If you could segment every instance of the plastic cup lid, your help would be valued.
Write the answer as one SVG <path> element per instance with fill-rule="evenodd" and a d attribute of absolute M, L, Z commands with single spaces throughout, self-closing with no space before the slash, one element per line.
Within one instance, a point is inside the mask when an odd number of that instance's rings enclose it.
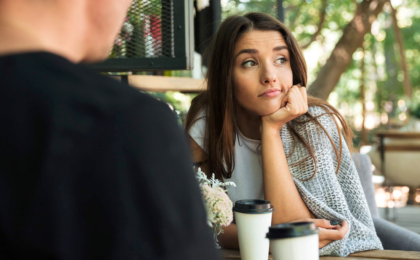
<path fill-rule="evenodd" d="M 250 200 L 242 200 L 236 201 L 234 206 L 233 211 L 243 213 L 253 214 L 257 214 L 272 213 L 274 210 L 272 206 L 271 205 L 270 201 L 264 200 L 248 199 Z"/>
<path fill-rule="evenodd" d="M 295 223 L 288 223 L 276 225 L 272 225 L 269 229 L 269 231 L 266 236 L 266 238 L 273 239 L 291 238 L 307 236 L 316 234 L 320 233 L 314 222 L 297 222 Z"/>

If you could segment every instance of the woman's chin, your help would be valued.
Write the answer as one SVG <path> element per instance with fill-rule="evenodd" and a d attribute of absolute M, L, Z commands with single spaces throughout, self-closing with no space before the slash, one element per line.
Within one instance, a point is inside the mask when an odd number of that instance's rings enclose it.
<path fill-rule="evenodd" d="M 270 115 L 274 113 L 280 109 L 280 102 L 269 102 L 271 103 L 267 103 L 260 107 L 259 111 L 261 116 L 265 116 Z"/>
<path fill-rule="evenodd" d="M 260 115 L 261 117 L 270 115 L 274 113 L 279 110 L 278 107 L 277 109 L 273 109 L 262 111 L 261 111 Z"/>
<path fill-rule="evenodd" d="M 280 106 L 280 104 L 279 104 L 268 105 L 270 106 L 265 105 L 265 106 L 258 105 L 246 107 L 239 106 L 239 112 L 242 113 L 240 112 L 247 114 L 261 117 L 270 115 L 274 113 L 279 110 Z"/>

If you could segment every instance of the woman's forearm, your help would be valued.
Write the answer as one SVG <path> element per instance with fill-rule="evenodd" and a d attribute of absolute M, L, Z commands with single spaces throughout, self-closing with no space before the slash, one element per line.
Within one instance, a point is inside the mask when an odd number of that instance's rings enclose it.
<path fill-rule="evenodd" d="M 224 233 L 221 233 L 218 237 L 219 242 L 221 247 L 229 249 L 239 249 L 239 244 L 238 237 L 237 228 L 236 224 L 233 224 L 233 223 L 226 227 L 222 227 Z"/>
<path fill-rule="evenodd" d="M 273 214 L 272 223 L 275 224 L 288 222 L 300 219 L 310 218 L 312 215 L 304 203 L 295 185 L 291 174 L 288 165 L 281 138 L 278 130 L 268 127 L 264 127 L 264 123 L 261 130 L 263 175 L 264 193 L 265 199 L 270 201 L 275 210 Z"/>

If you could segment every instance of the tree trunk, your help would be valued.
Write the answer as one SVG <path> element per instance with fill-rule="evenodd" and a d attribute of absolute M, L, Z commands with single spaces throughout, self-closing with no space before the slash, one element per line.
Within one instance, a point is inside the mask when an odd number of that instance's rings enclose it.
<path fill-rule="evenodd" d="M 345 28 L 342 36 L 336 45 L 326 63 L 319 72 L 315 81 L 308 87 L 308 93 L 313 96 L 321 98 L 326 100 L 338 82 L 341 76 L 345 71 L 352 60 L 352 56 L 355 51 L 362 46 L 365 34 L 369 32 L 372 24 L 376 19 L 377 15 L 382 11 L 383 7 L 387 0 L 364 0 L 358 7 L 355 16 L 346 28 Z"/>
<path fill-rule="evenodd" d="M 404 91 L 407 97 L 411 100 L 412 98 L 412 88 L 410 80 L 404 51 L 404 47 L 402 35 L 401 31 L 398 25 L 397 14 L 397 12 L 395 8 L 389 3 L 391 7 L 391 12 L 395 34 L 399 48 L 400 56 L 400 60 L 401 66 L 404 76 L 403 84 L 404 86 Z"/>
<path fill-rule="evenodd" d="M 320 19 L 317 30 L 316 31 L 311 37 L 310 41 L 306 44 L 302 46 L 301 45 L 301 49 L 305 49 L 309 47 L 316 39 L 319 34 L 320 34 L 324 24 L 325 20 L 327 4 L 327 0 L 322 0 L 322 6 L 320 12 Z"/>
<path fill-rule="evenodd" d="M 365 126 L 366 118 L 366 107 L 365 88 L 365 51 L 362 43 L 363 57 L 361 60 L 361 68 L 360 66 L 361 72 L 361 79 L 360 92 L 360 96 L 362 104 L 362 115 L 363 119 L 362 121 L 361 140 L 361 146 L 366 145 L 368 142 L 367 134 L 367 130 Z"/>
<path fill-rule="evenodd" d="M 392 107 L 391 111 L 387 111 L 389 119 L 387 125 L 387 129 L 390 129 L 394 123 L 390 119 L 395 118 L 397 111 L 398 106 L 397 105 L 397 97 L 396 95 L 397 89 L 401 87 L 401 84 L 397 81 L 398 69 L 397 54 L 394 47 L 394 39 L 391 37 L 386 37 L 384 41 L 385 66 L 387 76 L 388 76 L 383 90 L 389 93 L 388 100 L 392 102 Z M 390 27 L 385 29 L 386 35 L 392 35 L 393 29 Z M 385 14 L 386 20 L 392 19 L 389 14 Z M 391 22 L 388 23 L 391 24 Z"/>

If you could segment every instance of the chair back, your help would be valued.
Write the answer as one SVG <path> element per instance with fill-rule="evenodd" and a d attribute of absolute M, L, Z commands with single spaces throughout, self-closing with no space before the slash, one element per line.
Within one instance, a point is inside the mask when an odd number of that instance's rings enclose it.
<path fill-rule="evenodd" d="M 380 217 L 378 209 L 376 205 L 375 198 L 375 192 L 374 185 L 372 180 L 373 172 L 372 174 L 371 161 L 368 155 L 358 153 L 357 155 L 353 153 L 353 162 L 355 163 L 358 174 L 365 194 L 367 201 L 372 217 Z M 357 157 L 360 159 L 358 161 Z M 360 165 L 359 163 L 360 160 Z"/>

